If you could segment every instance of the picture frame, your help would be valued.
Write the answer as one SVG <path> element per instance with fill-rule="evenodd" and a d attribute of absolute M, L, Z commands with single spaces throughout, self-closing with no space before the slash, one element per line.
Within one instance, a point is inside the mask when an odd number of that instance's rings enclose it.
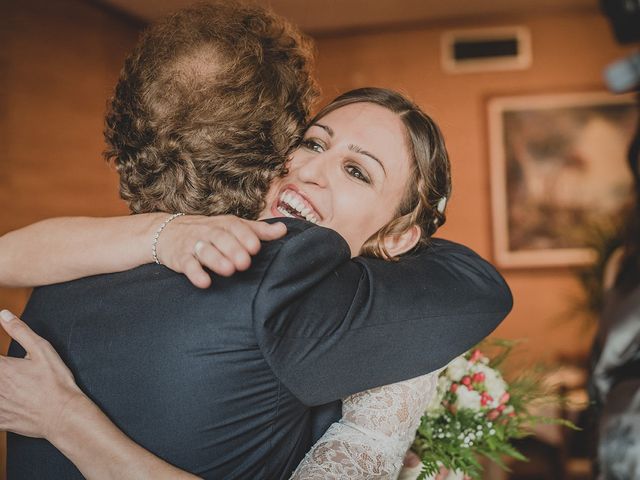
<path fill-rule="evenodd" d="M 595 251 L 588 246 L 593 230 L 611 221 L 628 200 L 632 182 L 627 162 L 627 150 L 636 128 L 637 110 L 633 95 L 614 95 L 607 92 L 581 92 L 576 93 L 542 94 L 490 98 L 488 105 L 488 125 L 494 247 L 495 259 L 498 266 L 512 268 L 576 266 L 592 263 L 595 259 Z"/>

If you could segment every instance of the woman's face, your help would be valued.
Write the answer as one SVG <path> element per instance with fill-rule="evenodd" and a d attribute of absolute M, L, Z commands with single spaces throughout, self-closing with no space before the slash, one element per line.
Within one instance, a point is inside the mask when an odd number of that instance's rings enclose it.
<path fill-rule="evenodd" d="M 288 174 L 272 183 L 267 198 L 267 205 L 261 218 L 280 217 L 293 217 L 302 218 L 337 231 L 349 244 L 352 255 L 357 255 L 367 239 L 393 219 L 405 192 L 412 165 L 412 161 L 405 143 L 405 129 L 397 115 L 382 107 L 371 103 L 355 103 L 334 110 L 309 127 L 299 148 L 294 151 L 288 165 Z"/>

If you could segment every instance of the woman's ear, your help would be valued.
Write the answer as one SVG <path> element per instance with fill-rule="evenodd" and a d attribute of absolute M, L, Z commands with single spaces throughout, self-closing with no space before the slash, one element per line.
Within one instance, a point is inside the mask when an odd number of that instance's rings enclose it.
<path fill-rule="evenodd" d="M 384 238 L 384 246 L 389 255 L 393 257 L 403 254 L 415 247 L 421 237 L 421 228 L 417 225 L 413 225 L 402 233 L 395 235 L 389 235 Z"/>

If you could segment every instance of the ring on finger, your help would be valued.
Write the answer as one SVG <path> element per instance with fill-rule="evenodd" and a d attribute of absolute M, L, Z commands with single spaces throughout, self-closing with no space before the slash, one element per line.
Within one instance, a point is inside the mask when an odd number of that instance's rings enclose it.
<path fill-rule="evenodd" d="M 201 240 L 198 240 L 195 244 L 193 250 L 193 254 L 196 259 L 199 259 L 199 255 L 204 247 L 205 246 L 205 242 Z"/>

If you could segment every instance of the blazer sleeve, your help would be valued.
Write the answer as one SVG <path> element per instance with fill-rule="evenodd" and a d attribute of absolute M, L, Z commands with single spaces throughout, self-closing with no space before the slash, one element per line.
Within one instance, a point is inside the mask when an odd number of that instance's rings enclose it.
<path fill-rule="evenodd" d="M 337 400 L 357 392 L 423 375 L 442 367 L 480 341 L 495 329 L 513 307 L 510 290 L 498 272 L 489 264 L 468 248 L 445 240 L 435 239 L 427 246 L 395 262 L 366 258 L 349 259 L 349 246 L 336 232 L 314 225 L 286 240 L 272 259 L 262 279 L 253 303 L 254 327 L 258 343 L 267 361 L 285 386 L 306 405 L 318 405 Z"/>

